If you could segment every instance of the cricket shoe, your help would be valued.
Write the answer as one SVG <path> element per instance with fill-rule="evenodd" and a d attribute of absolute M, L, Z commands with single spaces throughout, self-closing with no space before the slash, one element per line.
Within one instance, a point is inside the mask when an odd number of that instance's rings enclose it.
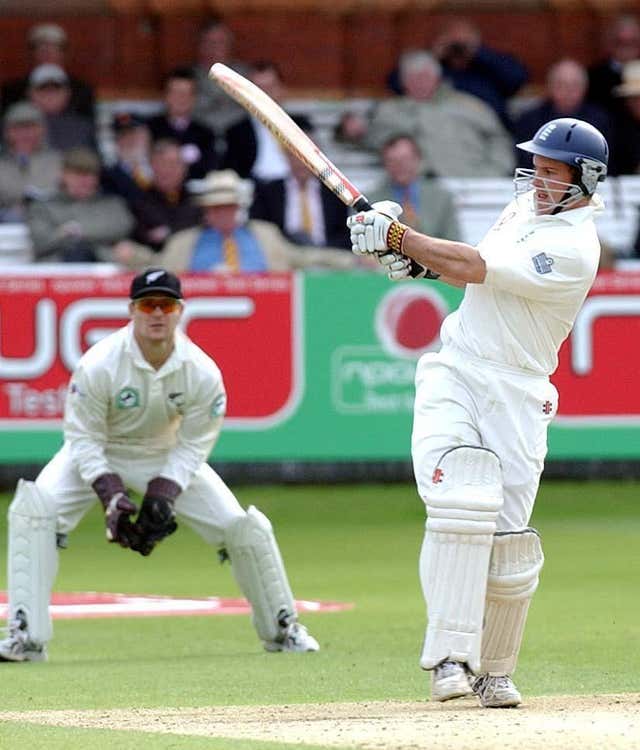
<path fill-rule="evenodd" d="M 319 651 L 319 645 L 315 638 L 308 633 L 306 627 L 295 621 L 283 628 L 281 635 L 277 640 L 264 642 L 264 648 L 270 652 L 312 652 Z"/>
<path fill-rule="evenodd" d="M 506 675 L 493 676 L 488 674 L 484 674 L 479 676 L 473 681 L 472 686 L 473 692 L 478 696 L 483 707 L 492 708 L 509 708 L 518 706 L 522 700 L 521 695 L 517 689 L 510 676 Z"/>
<path fill-rule="evenodd" d="M 0 641 L 0 661 L 8 662 L 43 661 L 47 661 L 47 655 L 46 646 L 30 640 L 27 625 L 26 618 L 22 610 L 18 610 L 14 619 L 9 621 L 8 630 L 8 636 L 4 640 Z"/>
<path fill-rule="evenodd" d="M 431 700 L 442 702 L 453 699 L 467 696 L 473 693 L 469 677 L 470 673 L 465 663 L 448 660 L 444 660 L 432 670 Z"/>

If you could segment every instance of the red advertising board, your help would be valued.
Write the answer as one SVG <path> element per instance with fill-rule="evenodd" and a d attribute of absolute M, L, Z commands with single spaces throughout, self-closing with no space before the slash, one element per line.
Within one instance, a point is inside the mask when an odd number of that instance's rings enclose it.
<path fill-rule="evenodd" d="M 190 337 L 214 359 L 222 370 L 228 394 L 228 425 L 267 426 L 281 420 L 294 408 L 300 393 L 301 372 L 298 280 L 290 273 L 240 276 L 183 276 L 183 290 L 188 302 L 183 315 L 183 324 Z M 0 423 L 7 426 L 38 422 L 58 422 L 62 414 L 65 392 L 70 373 L 83 352 L 98 339 L 127 323 L 130 275 L 95 277 L 66 276 L 42 277 L 17 275 L 0 277 Z"/>
<path fill-rule="evenodd" d="M 576 320 L 572 333 L 561 349 L 559 366 L 552 378 L 560 393 L 559 410 L 555 420 L 557 424 L 595 422 L 629 424 L 640 423 L 640 271 L 616 272 L 600 272 Z"/>

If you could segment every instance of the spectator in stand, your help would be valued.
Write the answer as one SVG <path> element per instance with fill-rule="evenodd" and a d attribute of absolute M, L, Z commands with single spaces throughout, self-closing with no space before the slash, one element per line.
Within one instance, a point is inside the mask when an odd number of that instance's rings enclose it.
<path fill-rule="evenodd" d="M 27 39 L 29 51 L 30 65 L 30 71 L 44 64 L 54 64 L 66 71 L 67 35 L 63 28 L 55 24 L 45 23 L 34 26 L 29 30 Z M 95 99 L 92 87 L 84 81 L 67 74 L 70 93 L 68 104 L 68 111 L 87 117 L 93 122 L 95 118 Z M 29 74 L 20 78 L 8 81 L 0 88 L 0 104 L 3 112 L 12 104 L 27 98 L 30 84 Z"/>
<path fill-rule="evenodd" d="M 480 31 L 473 23 L 463 18 L 456 18 L 447 23 L 430 48 L 431 53 L 441 62 L 443 78 L 448 81 L 457 89 L 478 97 L 492 107 L 504 125 L 509 128 L 511 124 L 507 108 L 508 99 L 515 95 L 528 79 L 528 72 L 524 64 L 512 55 L 494 50 L 483 43 Z M 395 93 L 401 94 L 405 93 L 396 68 L 389 76 L 389 85 Z"/>
<path fill-rule="evenodd" d="M 454 89 L 442 79 L 441 65 L 430 53 L 420 50 L 412 50 L 404 53 L 400 61 L 400 80 L 407 94 L 380 102 L 367 125 L 362 117 L 354 114 L 350 121 L 351 133 L 357 141 L 379 153 L 382 145 L 395 135 L 410 134 L 418 144 L 426 162 L 435 176 L 444 177 L 492 177 L 512 175 L 514 164 L 513 146 L 509 135 L 492 109 L 477 97 Z M 348 139 L 350 133 L 342 133 L 343 138 Z"/>
<path fill-rule="evenodd" d="M 169 236 L 177 231 L 197 225 L 201 220 L 201 211 L 191 200 L 185 186 L 187 167 L 183 157 L 183 150 L 178 142 L 163 138 L 154 143 L 151 150 L 152 181 L 150 185 L 128 205 L 136 221 L 133 236 L 135 240 L 150 247 L 155 251 L 159 251 Z"/>
<path fill-rule="evenodd" d="M 610 116 L 603 108 L 586 100 L 588 85 L 588 74 L 584 66 L 572 59 L 562 59 L 550 67 L 547 76 L 545 97 L 540 103 L 522 112 L 514 124 L 513 131 L 516 142 L 521 142 L 529 139 L 531 134 L 537 132 L 542 125 L 554 119 L 566 117 L 576 118 L 587 122 L 598 128 L 610 144 L 612 124 Z M 517 156 L 520 167 L 531 167 L 531 156 L 518 148 Z"/>
<path fill-rule="evenodd" d="M 0 156 L 0 222 L 20 222 L 25 221 L 27 202 L 35 198 L 47 197 L 56 191 L 60 181 L 62 160 L 61 153 L 48 147 L 45 142 L 45 128 L 43 115 L 37 108 L 28 102 L 24 101 L 11 105 L 6 112 L 3 122 L 3 141 Z"/>
<path fill-rule="evenodd" d="M 589 99 L 603 107 L 611 113 L 616 114 L 619 109 L 620 103 L 614 89 L 622 83 L 623 69 L 627 63 L 640 58 L 640 22 L 636 16 L 628 14 L 622 14 L 613 18 L 612 22 L 604 28 L 604 58 L 589 68 Z"/>
<path fill-rule="evenodd" d="M 350 260 L 352 255 L 342 250 L 299 246 L 290 242 L 274 224 L 248 218 L 248 209 L 252 201 L 253 183 L 249 180 L 242 180 L 232 169 L 209 173 L 198 185 L 193 199 L 203 209 L 203 220 L 200 226 L 181 231 L 171 236 L 160 253 L 154 256 L 149 249 L 132 243 L 122 243 L 117 252 L 118 260 L 129 267 L 144 268 L 152 261 L 173 272 L 211 272 L 236 273 L 281 272 L 301 268 L 318 267 L 344 269 L 360 265 Z"/>
<path fill-rule="evenodd" d="M 164 87 L 164 95 L 165 111 L 149 119 L 148 126 L 153 140 L 168 139 L 178 142 L 181 146 L 183 159 L 187 165 L 189 178 L 201 178 L 218 166 L 218 159 L 215 147 L 215 135 L 211 129 L 194 121 L 193 114 L 196 98 L 196 81 L 194 71 L 188 68 L 176 68 L 167 76 Z"/>
<path fill-rule="evenodd" d="M 133 219 L 121 197 L 102 195 L 99 190 L 99 183 L 101 164 L 97 153 L 80 146 L 64 153 L 60 190 L 57 194 L 45 200 L 32 202 L 29 206 L 27 218 L 36 261 L 91 262 L 111 262 L 113 244 L 128 236 L 133 227 Z"/>
<path fill-rule="evenodd" d="M 114 115 L 112 123 L 112 131 L 114 135 L 116 152 L 116 160 L 103 170 L 101 180 L 103 189 L 106 193 L 119 195 L 124 198 L 127 203 L 131 202 L 150 186 L 152 179 L 152 171 L 150 161 L 150 151 L 151 137 L 145 121 L 134 113 L 128 112 L 119 112 Z"/>
<path fill-rule="evenodd" d="M 351 250 L 348 234 L 344 229 L 349 210 L 337 197 L 312 174 L 303 162 L 287 152 L 286 157 L 289 164 L 290 173 L 287 177 L 268 181 L 256 180 L 254 200 L 250 212 L 252 218 L 274 223 L 293 243 L 323 247 L 330 246 Z M 303 131 L 313 138 L 313 129 L 309 118 L 300 115 L 293 118 Z"/>
<path fill-rule="evenodd" d="M 47 133 L 47 141 L 51 147 L 63 151 L 80 146 L 95 148 L 96 144 L 93 122 L 87 117 L 69 110 L 71 91 L 67 75 L 60 66 L 48 63 L 34 69 L 29 78 L 29 99 L 44 115 Z"/>
<path fill-rule="evenodd" d="M 614 132 L 609 165 L 609 173 L 613 175 L 640 174 L 640 59 L 627 62 L 623 70 L 622 83 L 614 89 L 614 95 L 619 98 L 620 108 L 614 119 Z"/>
<path fill-rule="evenodd" d="M 403 208 L 402 219 L 403 223 L 424 234 L 441 237 L 450 240 L 461 240 L 461 234 L 453 198 L 436 180 L 424 176 L 426 170 L 418 144 L 411 136 L 402 134 L 392 138 L 383 145 L 381 153 L 382 162 L 385 170 L 385 178 L 376 186 L 366 194 L 371 203 L 390 199 L 397 202 Z"/>
<path fill-rule="evenodd" d="M 242 118 L 246 111 L 208 77 L 209 70 L 215 62 L 222 62 L 242 74 L 246 74 L 247 67 L 245 63 L 236 59 L 233 54 L 234 37 L 232 31 L 222 18 L 216 18 L 205 25 L 199 34 L 196 64 L 192 67 L 195 76 L 197 93 L 194 111 L 194 118 L 209 127 L 219 138 L 235 122 Z"/>
<path fill-rule="evenodd" d="M 243 178 L 251 177 L 255 179 L 270 180 L 285 178 L 289 173 L 289 164 L 284 150 L 268 128 L 255 117 L 246 115 L 242 119 L 230 128 L 225 134 L 226 148 L 223 159 L 223 168 L 233 170 Z M 285 94 L 285 89 L 279 68 L 272 61 L 261 61 L 254 64 L 249 71 L 249 79 L 269 95 L 274 100 L 282 106 Z"/>

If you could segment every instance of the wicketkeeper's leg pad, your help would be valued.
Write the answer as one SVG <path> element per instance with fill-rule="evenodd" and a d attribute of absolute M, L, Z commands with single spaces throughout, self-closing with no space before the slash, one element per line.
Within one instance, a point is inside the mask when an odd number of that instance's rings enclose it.
<path fill-rule="evenodd" d="M 226 547 L 234 575 L 240 588 L 252 607 L 253 622 L 259 637 L 264 641 L 276 641 L 282 634 L 283 627 L 297 618 L 294 601 L 279 548 L 276 541 L 271 524 L 267 517 L 253 506 L 250 506 L 245 514 L 232 522 L 226 533 Z"/>
<path fill-rule="evenodd" d="M 56 544 L 56 516 L 54 503 L 47 493 L 33 482 L 20 480 L 8 513 L 8 580 L 9 620 L 14 619 L 20 610 L 25 614 L 30 641 L 43 645 L 52 638 L 52 627 L 49 612 L 49 601 L 58 566 L 58 554 Z"/>
<path fill-rule="evenodd" d="M 428 624 L 420 664 L 423 669 L 432 669 L 442 661 L 449 659 L 466 663 L 474 672 L 479 670 L 483 617 L 489 562 L 498 513 L 503 505 L 502 476 L 499 457 L 490 450 L 472 446 L 463 446 L 447 451 L 439 461 L 433 476 L 433 488 L 426 500 L 428 518 L 420 559 L 420 576 L 428 611 Z"/>
<path fill-rule="evenodd" d="M 485 617 L 481 657 L 481 671 L 497 675 L 512 674 L 515 670 L 523 636 L 529 606 L 538 584 L 539 576 L 544 560 L 539 533 L 531 527 L 516 532 L 499 532 L 495 535 L 491 557 L 486 598 Z"/>

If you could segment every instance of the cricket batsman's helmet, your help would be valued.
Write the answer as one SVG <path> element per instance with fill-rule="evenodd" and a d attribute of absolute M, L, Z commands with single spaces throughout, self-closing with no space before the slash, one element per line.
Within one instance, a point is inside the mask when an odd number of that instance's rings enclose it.
<path fill-rule="evenodd" d="M 585 196 L 591 196 L 595 192 L 598 182 L 602 182 L 606 178 L 609 153 L 609 149 L 606 139 L 599 130 L 587 122 L 574 118 L 557 118 L 540 127 L 531 140 L 517 144 L 517 148 L 530 153 L 563 162 L 574 168 L 576 172 L 576 182 Z"/>

